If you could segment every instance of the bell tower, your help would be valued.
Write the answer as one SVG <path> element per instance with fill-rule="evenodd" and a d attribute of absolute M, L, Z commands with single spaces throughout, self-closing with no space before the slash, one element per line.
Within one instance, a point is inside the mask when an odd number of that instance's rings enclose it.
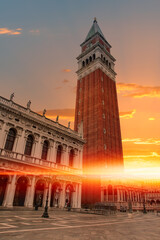
<path fill-rule="evenodd" d="M 83 120 L 83 136 L 86 141 L 83 153 L 83 170 L 88 179 L 88 187 L 87 182 L 83 185 L 82 194 L 82 203 L 91 203 L 100 202 L 100 181 L 94 180 L 97 175 L 99 180 L 102 174 L 107 174 L 108 171 L 112 171 L 116 169 L 123 169 L 123 158 L 121 136 L 119 116 L 117 97 L 115 77 L 117 76 L 114 69 L 115 63 L 115 59 L 111 54 L 111 46 L 104 36 L 95 18 L 92 26 L 85 40 L 81 45 L 81 54 L 77 57 L 78 63 L 78 69 L 77 73 L 78 77 L 76 102 L 75 119 L 75 129 L 77 132 L 81 123 Z"/>

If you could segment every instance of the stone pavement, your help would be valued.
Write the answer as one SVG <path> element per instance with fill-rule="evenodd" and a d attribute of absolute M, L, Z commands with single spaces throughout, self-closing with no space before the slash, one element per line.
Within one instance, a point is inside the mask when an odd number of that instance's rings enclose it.
<path fill-rule="evenodd" d="M 125 213 L 119 213 L 115 215 L 110 215 L 106 216 L 82 213 L 71 212 L 59 210 L 49 211 L 50 218 L 48 219 L 41 218 L 43 211 L 0 211 L 0 240 L 14 240 L 18 239 L 29 240 L 44 240 L 42 239 L 51 240 L 119 240 L 160 240 L 160 217 L 153 213 L 144 214 L 142 213 L 135 213 L 131 214 Z"/>

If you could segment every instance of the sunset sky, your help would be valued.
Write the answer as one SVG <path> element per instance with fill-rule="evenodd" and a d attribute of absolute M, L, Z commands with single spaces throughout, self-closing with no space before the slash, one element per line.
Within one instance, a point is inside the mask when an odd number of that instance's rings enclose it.
<path fill-rule="evenodd" d="M 116 58 L 117 86 L 123 145 L 125 168 L 149 168 L 160 167 L 160 29 L 160 0 L 81 0 L 26 0 L 0 0 L 0 94 L 2 96 L 8 98 L 13 91 L 15 95 L 14 101 L 25 106 L 29 99 L 32 103 L 30 108 L 34 111 L 41 112 L 45 107 L 47 110 L 47 116 L 55 120 L 56 115 L 60 115 L 60 123 L 65 124 L 70 120 L 73 127 L 77 77 L 75 73 L 77 69 L 77 62 L 76 58 L 80 52 L 80 45 L 84 40 L 92 24 L 94 17 L 96 17 L 99 25 L 108 42 L 112 45 L 111 53 Z"/>

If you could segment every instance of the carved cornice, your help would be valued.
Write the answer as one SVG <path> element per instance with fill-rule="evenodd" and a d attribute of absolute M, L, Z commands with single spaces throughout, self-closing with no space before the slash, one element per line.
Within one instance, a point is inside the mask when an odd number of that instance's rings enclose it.
<path fill-rule="evenodd" d="M 42 134 L 42 131 L 50 137 L 52 136 L 55 137 L 62 136 L 68 140 L 73 141 L 74 141 L 78 144 L 83 145 L 85 142 L 80 136 L 78 133 L 60 124 L 55 122 L 52 120 L 40 115 L 40 114 L 30 111 L 28 113 L 28 110 L 22 106 L 21 106 L 2 97 L 0 97 L 0 109 L 2 117 L 7 119 L 7 116 L 13 115 L 14 117 L 11 119 L 8 118 L 8 121 L 12 121 L 13 127 L 14 125 L 14 121 L 16 125 L 23 126 L 24 129 L 27 128 L 31 131 L 34 132 L 40 131 Z M 18 118 L 19 122 L 15 122 L 15 117 L 16 118 Z M 36 128 L 32 128 L 35 124 Z"/>

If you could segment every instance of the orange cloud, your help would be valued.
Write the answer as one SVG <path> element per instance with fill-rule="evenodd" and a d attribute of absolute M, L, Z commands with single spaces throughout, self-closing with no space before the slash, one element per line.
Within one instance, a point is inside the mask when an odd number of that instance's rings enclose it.
<path fill-rule="evenodd" d="M 147 97 L 152 97 L 150 98 L 156 97 L 160 98 L 160 86 L 150 86 L 140 85 L 132 83 L 127 83 L 129 84 L 123 83 L 117 83 L 117 91 L 123 95 L 121 96 L 130 97 L 138 98 Z"/>
<path fill-rule="evenodd" d="M 71 72 L 71 69 L 63 69 L 63 72 Z"/>
<path fill-rule="evenodd" d="M 141 141 L 137 142 L 139 141 L 133 143 L 138 144 L 151 145 L 160 145 L 160 139 L 157 139 L 152 138 L 145 140 Z"/>
<path fill-rule="evenodd" d="M 133 111 L 124 112 L 120 112 L 120 114 L 119 112 L 120 118 L 128 119 L 133 118 L 133 116 L 136 112 L 135 108 Z"/>
<path fill-rule="evenodd" d="M 142 168 L 159 167 L 160 155 L 156 152 L 151 152 L 147 154 L 124 155 L 124 161 L 125 169 L 137 169 Z"/>
<path fill-rule="evenodd" d="M 3 35 L 20 35 L 22 30 L 21 28 L 18 28 L 14 30 L 15 29 L 1 28 L 0 29 L 0 34 Z"/>
<path fill-rule="evenodd" d="M 147 155 L 148 154 L 144 155 L 128 155 L 124 156 L 125 159 L 130 158 L 145 158 L 158 157 L 159 159 L 160 155 L 159 154 L 155 152 L 151 152 L 151 153 Z"/>
<path fill-rule="evenodd" d="M 122 142 L 135 142 L 133 143 L 138 142 L 142 140 L 139 138 L 135 138 L 131 139 L 127 138 L 126 139 L 122 139 Z"/>
<path fill-rule="evenodd" d="M 129 142 L 133 142 L 134 144 L 149 145 L 160 145 L 160 139 L 154 138 L 145 139 L 137 138 L 129 139 L 131 138 L 125 138 L 127 139 L 123 139 L 122 142 L 126 143 Z"/>
<path fill-rule="evenodd" d="M 74 117 L 75 111 L 74 109 L 50 109 L 52 110 L 47 110 L 46 113 L 46 117 L 50 118 L 54 120 L 57 116 L 58 115 L 60 119 L 64 120 L 73 121 L 74 121 Z M 41 114 L 44 112 L 42 111 L 37 112 L 40 114 Z"/>
<path fill-rule="evenodd" d="M 147 119 L 151 121 L 155 120 L 155 118 L 154 117 L 150 117 L 150 118 Z"/>

